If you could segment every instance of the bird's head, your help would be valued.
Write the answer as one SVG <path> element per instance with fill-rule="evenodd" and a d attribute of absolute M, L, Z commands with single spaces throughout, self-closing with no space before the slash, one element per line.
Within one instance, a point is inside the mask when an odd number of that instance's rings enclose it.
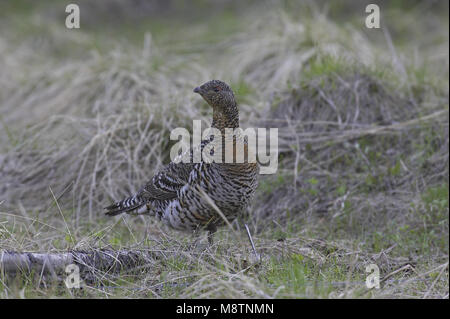
<path fill-rule="evenodd" d="M 236 106 L 235 100 L 233 92 L 229 86 L 225 83 L 219 80 L 211 80 L 196 88 L 192 91 L 201 95 L 205 101 L 209 104 L 215 109 L 222 111 L 227 111 L 227 108 Z"/>

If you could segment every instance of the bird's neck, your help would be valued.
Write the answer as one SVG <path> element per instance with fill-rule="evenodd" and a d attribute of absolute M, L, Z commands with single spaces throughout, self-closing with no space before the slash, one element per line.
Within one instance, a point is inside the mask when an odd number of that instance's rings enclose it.
<path fill-rule="evenodd" d="M 219 129 L 223 133 L 226 128 L 233 128 L 231 129 L 239 128 L 239 116 L 238 109 L 236 103 L 232 103 L 234 104 L 228 106 L 224 112 L 223 108 L 213 107 L 213 116 L 212 127 Z"/>
<path fill-rule="evenodd" d="M 224 108 L 213 107 L 213 117 L 212 128 L 218 129 L 221 134 L 221 140 L 213 139 L 213 143 L 222 150 L 222 156 L 220 168 L 227 169 L 230 165 L 234 167 L 237 162 L 237 157 L 236 152 L 242 148 L 236 144 L 245 142 L 243 136 L 239 128 L 239 115 L 237 106 L 235 102 L 233 103 Z M 226 145 L 230 142 L 234 145 L 231 149 L 231 154 L 226 155 L 226 152 L 230 151 Z M 232 158 L 232 163 L 227 162 L 228 157 Z M 231 132 L 227 130 L 225 129 L 231 129 Z"/>

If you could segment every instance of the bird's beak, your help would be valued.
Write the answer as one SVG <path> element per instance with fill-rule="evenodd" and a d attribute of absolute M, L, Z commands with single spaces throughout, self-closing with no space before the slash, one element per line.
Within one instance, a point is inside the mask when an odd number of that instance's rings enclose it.
<path fill-rule="evenodd" d="M 202 89 L 200 87 L 196 87 L 193 91 L 194 93 L 198 93 L 201 94 L 202 93 Z"/>

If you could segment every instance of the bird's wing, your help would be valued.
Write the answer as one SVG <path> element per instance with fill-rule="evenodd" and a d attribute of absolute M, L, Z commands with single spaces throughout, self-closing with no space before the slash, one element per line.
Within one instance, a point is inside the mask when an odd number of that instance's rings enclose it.
<path fill-rule="evenodd" d="M 151 181 L 144 186 L 138 193 L 138 195 L 151 200 L 169 200 L 177 197 L 177 191 L 183 187 L 184 185 L 188 183 L 190 174 L 195 167 L 193 159 L 194 150 L 191 147 L 189 150 L 179 156 L 172 162 L 167 165 L 154 176 Z M 202 140 L 200 144 L 196 147 L 201 153 L 204 147 L 212 141 L 210 140 Z M 187 163 L 182 163 L 187 160 Z"/>
<path fill-rule="evenodd" d="M 156 174 L 149 183 L 148 183 L 139 191 L 139 195 L 150 200 L 169 200 L 177 197 L 177 191 L 187 183 L 189 178 L 189 175 L 194 165 L 191 163 L 177 163 L 171 162 Z"/>

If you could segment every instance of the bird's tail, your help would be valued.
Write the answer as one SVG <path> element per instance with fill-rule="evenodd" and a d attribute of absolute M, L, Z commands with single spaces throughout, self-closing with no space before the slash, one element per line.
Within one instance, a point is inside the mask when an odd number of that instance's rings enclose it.
<path fill-rule="evenodd" d="M 123 213 L 142 213 L 147 211 L 146 203 L 140 196 L 134 195 L 115 203 L 107 207 L 105 207 L 106 211 L 106 215 L 110 216 L 114 216 Z"/>

